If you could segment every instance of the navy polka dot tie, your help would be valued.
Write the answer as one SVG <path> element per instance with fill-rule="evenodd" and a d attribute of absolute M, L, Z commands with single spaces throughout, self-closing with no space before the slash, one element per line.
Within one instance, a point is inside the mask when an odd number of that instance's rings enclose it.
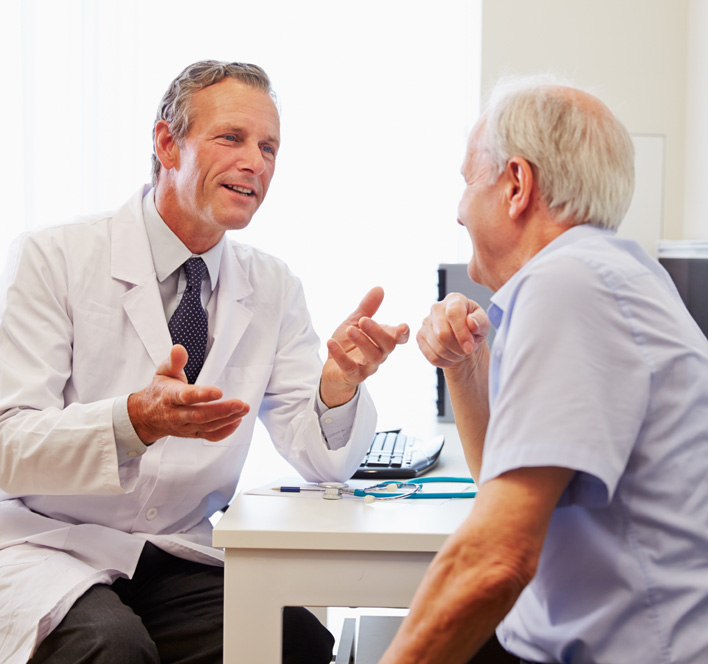
<path fill-rule="evenodd" d="M 208 316 L 201 303 L 201 282 L 206 270 L 206 265 L 201 257 L 192 257 L 183 264 L 186 274 L 187 284 L 181 300 L 170 320 L 168 326 L 174 344 L 182 344 L 188 352 L 188 361 L 185 368 L 185 373 L 190 384 L 195 382 L 204 362 L 208 335 Z"/>

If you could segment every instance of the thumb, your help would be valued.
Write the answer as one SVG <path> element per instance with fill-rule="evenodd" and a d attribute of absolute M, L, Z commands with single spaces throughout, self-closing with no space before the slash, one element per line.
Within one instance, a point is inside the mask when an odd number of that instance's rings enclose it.
<path fill-rule="evenodd" d="M 475 311 L 467 315 L 467 326 L 471 333 L 477 338 L 486 338 L 489 333 L 491 324 L 485 311 L 481 308 L 477 308 Z"/>
<path fill-rule="evenodd" d="M 183 371 L 188 359 L 188 354 L 185 348 L 181 344 L 177 344 L 172 347 L 169 355 L 157 368 L 156 374 L 184 380 L 184 375 Z"/>
<path fill-rule="evenodd" d="M 379 309 L 384 297 L 384 292 L 382 288 L 378 286 L 371 289 L 364 297 L 359 304 L 356 310 L 349 316 L 349 320 L 355 325 L 362 317 L 373 317 Z"/>

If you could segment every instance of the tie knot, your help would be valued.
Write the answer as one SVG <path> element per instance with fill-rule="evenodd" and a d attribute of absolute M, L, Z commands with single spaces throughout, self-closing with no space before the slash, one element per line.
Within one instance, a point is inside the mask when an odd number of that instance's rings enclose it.
<path fill-rule="evenodd" d="M 201 257 L 191 257 L 184 263 L 184 267 L 187 281 L 187 287 L 190 288 L 200 284 L 206 270 L 206 265 Z"/>

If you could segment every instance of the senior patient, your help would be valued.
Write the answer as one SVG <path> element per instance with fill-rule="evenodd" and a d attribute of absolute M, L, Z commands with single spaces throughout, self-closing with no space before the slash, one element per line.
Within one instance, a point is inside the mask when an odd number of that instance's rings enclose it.
<path fill-rule="evenodd" d="M 418 335 L 419 348 L 433 365 L 443 368 L 468 464 L 481 489 L 470 515 L 435 558 L 417 592 L 410 612 L 380 664 L 451 664 L 467 662 L 495 628 L 501 644 L 524 662 L 700 664 L 708 658 L 708 342 L 686 310 L 666 272 L 634 242 L 618 238 L 615 232 L 630 203 L 633 190 L 633 147 L 627 131 L 600 100 L 570 87 L 534 78 L 501 83 L 471 134 L 462 170 L 466 185 L 459 207 L 459 221 L 468 231 L 474 247 L 468 270 L 470 278 L 495 290 L 488 314 L 458 293 L 433 306 Z M 485 341 L 490 323 L 497 329 L 491 353 Z"/>
<path fill-rule="evenodd" d="M 264 423 L 280 453 L 309 481 L 349 479 L 363 457 L 375 429 L 375 411 L 362 383 L 408 335 L 407 326 L 385 327 L 371 320 L 384 297 L 380 288 L 372 289 L 327 343 L 329 355 L 323 367 L 300 283 L 280 260 L 226 237 L 225 231 L 245 228 L 265 197 L 274 172 L 280 140 L 279 117 L 266 72 L 254 65 L 205 61 L 190 65 L 172 82 L 160 104 L 154 128 L 153 184 L 142 188 L 117 212 L 32 232 L 21 238 L 9 262 L 0 311 L 0 660 L 6 664 L 158 662 L 218 663 L 222 660 L 223 602 L 223 552 L 212 548 L 209 518 L 234 495 L 258 415 Z M 311 615 L 300 608 L 285 611 L 284 662 L 329 663 L 334 639 Z"/>

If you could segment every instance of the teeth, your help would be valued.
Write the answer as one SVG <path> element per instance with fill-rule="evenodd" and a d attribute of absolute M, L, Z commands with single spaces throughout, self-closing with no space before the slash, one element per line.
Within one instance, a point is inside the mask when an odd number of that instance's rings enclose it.
<path fill-rule="evenodd" d="M 248 188 L 242 187 L 235 185 L 225 185 L 227 188 L 238 193 L 244 194 L 249 196 L 253 194 L 253 190 Z"/>

